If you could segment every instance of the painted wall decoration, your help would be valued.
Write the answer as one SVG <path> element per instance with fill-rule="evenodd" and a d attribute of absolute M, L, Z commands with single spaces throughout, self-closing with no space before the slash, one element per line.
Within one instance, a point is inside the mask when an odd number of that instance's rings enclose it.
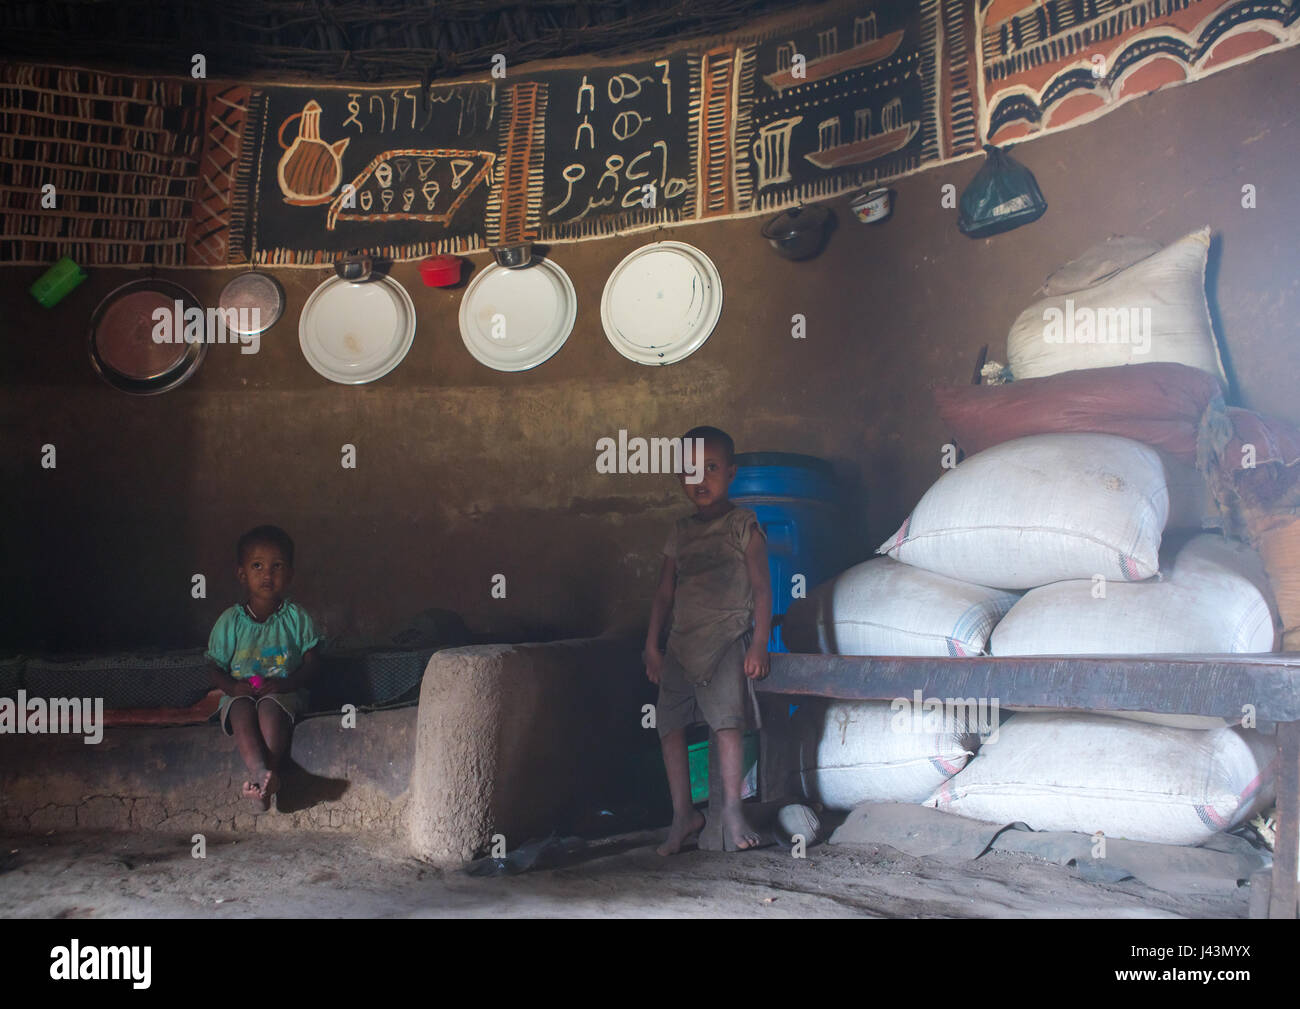
<path fill-rule="evenodd" d="M 243 248 L 231 251 L 244 261 L 290 265 L 330 262 L 340 253 L 364 250 L 398 259 L 419 258 L 441 248 L 483 246 L 493 170 L 498 158 L 500 89 L 493 83 L 464 82 L 442 86 L 370 89 L 342 87 L 271 86 L 253 96 L 245 125 L 245 136 L 259 139 L 245 146 L 236 177 L 236 189 L 250 217 L 241 230 Z"/>
<path fill-rule="evenodd" d="M 170 265 L 201 261 L 189 236 L 205 130 L 204 88 L 193 82 L 125 77 L 72 69 L 12 64 L 0 65 L 0 242 L 0 262 L 47 264 L 66 254 L 81 264 Z"/>
<path fill-rule="evenodd" d="M 1129 99 L 1168 86 L 1192 80 L 1261 53 L 1300 42 L 1300 5 L 1284 0 L 1130 0 L 979 0 L 979 31 L 984 94 L 980 132 L 998 144 L 1046 130 L 1083 123 Z"/>
<path fill-rule="evenodd" d="M 1128 100 L 1300 42 L 1300 2 L 1277 0 L 836 0 L 728 37 L 684 45 L 665 53 L 534 70 L 420 86 L 258 85 L 149 79 L 63 68 L 10 65 L 0 69 L 0 261 L 39 264 L 69 253 L 85 264 L 207 266 L 247 264 L 316 265 L 361 250 L 401 260 L 523 242 L 564 242 L 704 220 L 761 214 L 843 193 L 978 152 L 983 142 L 1003 143 L 1084 123 Z M 40 186 L 49 181 L 64 194 L 55 208 L 40 207 Z"/>

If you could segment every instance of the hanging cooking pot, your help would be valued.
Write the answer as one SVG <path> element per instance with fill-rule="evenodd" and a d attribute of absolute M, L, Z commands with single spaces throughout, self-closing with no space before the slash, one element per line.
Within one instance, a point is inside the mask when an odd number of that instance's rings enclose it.
<path fill-rule="evenodd" d="M 792 260 L 801 260 L 810 258 L 818 254 L 826 244 L 832 215 L 829 209 L 823 206 L 805 207 L 801 205 L 788 210 L 766 223 L 762 229 L 762 233 L 779 255 Z"/>

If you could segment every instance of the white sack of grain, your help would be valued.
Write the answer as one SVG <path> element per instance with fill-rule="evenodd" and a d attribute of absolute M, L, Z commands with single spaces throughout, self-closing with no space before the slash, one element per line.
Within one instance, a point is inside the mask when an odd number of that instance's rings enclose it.
<path fill-rule="evenodd" d="M 1004 722 L 996 742 L 987 742 L 963 771 L 938 787 L 925 804 L 970 818 L 998 823 L 1023 822 L 1034 829 L 1071 831 L 1159 843 L 1194 845 L 1243 821 L 1271 802 L 1276 741 L 1253 730 L 1224 728 L 1202 731 L 1148 725 L 1096 715 L 1068 714 L 1020 714 Z"/>
<path fill-rule="evenodd" d="M 994 655 L 1025 655 L 1197 653 L 1201 654 L 1270 652 L 1275 646 L 1275 627 L 1261 562 L 1255 552 L 1246 545 L 1209 532 L 1194 537 L 1177 553 L 1170 571 L 1157 580 L 1135 583 L 1067 580 L 1032 589 L 1015 604 L 993 631 L 991 649 Z"/>
<path fill-rule="evenodd" d="M 1195 536 L 1178 551 L 1167 574 L 1149 582 L 1104 584 L 1094 581 L 1065 581 L 1034 589 L 1024 595 L 995 630 L 990 647 L 995 655 L 1142 654 L 1178 653 L 1199 654 L 1272 652 L 1276 637 L 1275 616 L 1262 562 L 1250 546 L 1214 533 Z M 1221 717 L 1135 712 L 1107 713 L 1137 721 L 1186 728 L 1207 729 L 1229 724 Z M 1197 675 L 1200 667 L 1191 667 L 1187 675 Z"/>
<path fill-rule="evenodd" d="M 985 654 L 989 633 L 1018 599 L 1018 594 L 961 581 L 895 561 L 887 556 L 855 565 L 814 589 L 807 598 L 795 601 L 784 616 L 783 637 L 791 651 L 854 655 L 945 656 L 959 657 Z"/>
<path fill-rule="evenodd" d="M 1092 287 L 1039 301 L 1024 310 L 1012 325 L 1007 342 L 1009 366 L 1016 379 L 1040 377 L 1067 371 L 1152 362 L 1178 362 L 1225 378 L 1205 295 L 1205 268 L 1210 242 L 1210 228 L 1200 229 Z"/>
<path fill-rule="evenodd" d="M 808 712 L 809 723 L 801 733 L 800 776 L 805 796 L 832 809 L 847 810 L 866 802 L 922 802 L 943 782 L 961 769 L 978 748 L 981 727 L 989 734 L 996 731 L 997 711 L 987 712 L 982 727 L 978 712 L 928 711 L 908 697 L 906 703 L 881 701 L 829 703 L 823 717 L 819 710 Z"/>
<path fill-rule="evenodd" d="M 897 560 L 959 580 L 1007 589 L 1024 589 L 1067 579 L 1103 576 L 1109 580 L 1140 581 L 1157 574 L 1160 540 L 1168 515 L 1169 502 L 1163 466 L 1156 450 L 1142 443 L 1107 434 L 1073 433 L 1036 435 L 1004 442 L 968 458 L 933 484 L 897 533 L 877 550 Z"/>

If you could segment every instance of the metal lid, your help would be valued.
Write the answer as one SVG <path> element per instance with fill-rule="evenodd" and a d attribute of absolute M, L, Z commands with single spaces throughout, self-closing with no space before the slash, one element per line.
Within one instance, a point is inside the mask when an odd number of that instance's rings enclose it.
<path fill-rule="evenodd" d="M 791 239 L 805 233 L 818 230 L 825 226 L 830 216 L 830 212 L 826 207 L 820 206 L 805 207 L 799 206 L 788 210 L 769 221 L 762 227 L 762 235 L 769 239 L 779 241 Z"/>
<path fill-rule="evenodd" d="M 285 306 L 285 297 L 283 289 L 277 280 L 269 274 L 251 271 L 237 276 L 225 285 L 219 296 L 219 305 L 230 331 L 240 336 L 256 335 L 266 331 L 280 318 Z M 227 314 L 232 309 L 235 315 Z"/>

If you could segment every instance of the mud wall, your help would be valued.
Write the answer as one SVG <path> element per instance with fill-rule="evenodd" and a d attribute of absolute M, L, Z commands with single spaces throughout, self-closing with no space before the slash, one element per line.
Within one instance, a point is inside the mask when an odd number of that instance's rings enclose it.
<path fill-rule="evenodd" d="M 661 234 L 698 245 L 718 263 L 726 290 L 722 322 L 705 347 L 681 364 L 656 370 L 623 360 L 602 335 L 599 296 L 611 267 L 653 234 L 554 247 L 550 255 L 571 275 L 580 300 L 576 328 L 559 354 L 532 372 L 502 375 L 475 363 L 461 344 L 456 317 L 463 291 L 421 287 L 414 264 L 393 270 L 415 299 L 420 326 L 405 363 L 377 384 L 354 388 L 331 384 L 309 369 L 298 348 L 297 315 L 325 270 L 280 270 L 289 308 L 254 356 L 217 346 L 191 384 L 158 398 L 132 399 L 101 385 L 87 362 L 86 324 L 99 299 L 137 272 L 100 270 L 52 312 L 25 293 L 39 270 L 8 268 L 0 292 L 6 360 L 0 421 L 9 582 L 0 614 L 0 648 L 60 648 L 199 644 L 235 593 L 232 548 L 241 530 L 266 520 L 286 526 L 299 543 L 297 596 L 332 635 L 377 633 L 432 605 L 459 610 L 476 630 L 504 641 L 587 634 L 644 621 L 666 525 L 685 506 L 671 477 L 597 474 L 595 442 L 618 433 L 669 436 L 704 421 L 731 429 L 741 450 L 799 451 L 829 457 L 849 486 L 855 523 L 844 532 L 844 564 L 855 562 L 889 534 L 936 475 L 944 436 L 927 398 L 932 382 L 968 382 L 981 344 L 1002 358 L 1006 330 L 1051 268 L 1113 232 L 1170 240 L 1208 223 L 1217 233 L 1208 287 L 1241 403 L 1300 422 L 1293 386 L 1300 363 L 1295 166 L 1300 158 L 1300 51 L 1292 50 L 1133 102 L 1087 126 L 1034 140 L 1017 150 L 1050 201 L 1048 214 L 1031 226 L 982 242 L 958 234 L 953 210 L 941 207 L 941 186 L 964 187 L 980 163 L 971 159 L 898 181 L 896 216 L 881 227 L 860 226 L 836 200 L 839 227 L 819 259 L 789 264 L 766 247 L 753 220 L 698 225 Z M 231 272 L 161 271 L 211 304 Z M 57 469 L 40 468 L 43 444 L 57 446 Z M 340 466 L 342 445 L 357 446 L 356 470 Z M 791 316 L 806 316 L 807 338 L 791 339 Z M 1256 209 L 1242 208 L 1242 185 L 1255 186 Z M 207 577 L 206 599 L 190 593 L 196 572 Z M 506 598 L 490 593 L 494 574 L 506 575 Z"/>

